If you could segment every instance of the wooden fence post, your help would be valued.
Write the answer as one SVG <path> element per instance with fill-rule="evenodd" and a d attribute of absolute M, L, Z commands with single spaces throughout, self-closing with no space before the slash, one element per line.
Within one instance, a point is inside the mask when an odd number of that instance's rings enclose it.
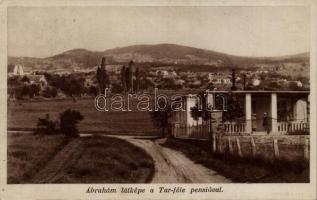
<path fill-rule="evenodd" d="M 254 139 L 251 135 L 251 146 L 252 156 L 255 157 L 256 155 L 256 146 L 254 140 Z"/>
<path fill-rule="evenodd" d="M 223 152 L 222 147 L 222 142 L 221 138 L 223 137 L 218 137 L 216 145 L 217 145 L 217 150 L 220 154 L 221 153 Z"/>
<path fill-rule="evenodd" d="M 305 138 L 304 149 L 304 159 L 307 161 L 309 161 L 310 157 L 309 152 L 309 139 L 307 138 Z"/>
<path fill-rule="evenodd" d="M 240 157 L 242 157 L 242 155 L 240 143 L 239 139 L 237 136 L 236 140 L 238 151 L 239 158 Z"/>
<path fill-rule="evenodd" d="M 278 140 L 276 139 L 273 140 L 274 155 L 275 158 L 279 158 L 279 153 L 278 144 Z"/>
<path fill-rule="evenodd" d="M 211 136 L 213 137 L 213 141 L 212 139 L 213 145 L 213 152 L 216 152 L 216 136 L 215 135 Z"/>
<path fill-rule="evenodd" d="M 229 151 L 232 155 L 233 151 L 233 150 L 230 136 L 229 135 L 228 140 Z"/>

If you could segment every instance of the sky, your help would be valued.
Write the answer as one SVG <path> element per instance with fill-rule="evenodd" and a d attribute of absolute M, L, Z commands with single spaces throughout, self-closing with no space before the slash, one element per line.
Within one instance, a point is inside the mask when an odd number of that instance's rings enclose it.
<path fill-rule="evenodd" d="M 139 44 L 149 44 L 170 43 L 212 50 L 235 55 L 248 56 L 280 56 L 306 52 L 310 50 L 310 7 L 298 6 L 288 6 L 243 7 L 239 6 L 233 7 L 133 7 L 122 7 L 100 6 L 98 7 L 9 7 L 8 12 L 8 56 L 48 57 L 76 48 L 82 48 L 94 51 L 101 51 L 113 48 Z"/>

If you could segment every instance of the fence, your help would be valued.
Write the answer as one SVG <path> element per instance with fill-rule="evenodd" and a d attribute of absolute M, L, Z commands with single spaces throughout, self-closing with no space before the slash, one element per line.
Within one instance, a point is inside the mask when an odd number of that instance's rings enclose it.
<path fill-rule="evenodd" d="M 217 146 L 212 148 L 221 153 L 228 153 L 240 156 L 241 157 L 252 157 L 259 156 L 266 159 L 275 159 L 298 160 L 303 160 L 301 159 L 309 160 L 309 136 L 304 135 L 300 136 L 299 135 L 293 136 L 280 136 L 224 136 L 216 138 L 216 142 L 213 144 Z"/>
<path fill-rule="evenodd" d="M 172 129 L 172 134 L 177 138 L 188 138 L 195 139 L 206 140 L 210 138 L 210 134 L 209 125 L 207 124 L 200 125 L 194 126 L 180 126 L 179 124 L 175 124 Z"/>
<path fill-rule="evenodd" d="M 235 122 L 224 122 L 223 125 L 225 133 L 229 135 L 237 135 L 245 133 L 245 123 Z"/>
<path fill-rule="evenodd" d="M 301 122 L 278 122 L 278 132 L 285 134 L 288 132 L 291 132 L 301 130 L 307 130 L 309 128 L 309 124 L 308 122 L 304 122 L 300 121 Z"/>

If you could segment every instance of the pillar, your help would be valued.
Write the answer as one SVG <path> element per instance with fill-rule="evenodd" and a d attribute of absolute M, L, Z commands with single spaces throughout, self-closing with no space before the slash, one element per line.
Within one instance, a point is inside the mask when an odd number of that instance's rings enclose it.
<path fill-rule="evenodd" d="M 306 104 L 307 108 L 306 106 L 307 112 L 306 110 L 307 115 L 307 119 L 306 122 L 309 122 L 310 118 L 310 96 L 312 95 L 308 94 L 307 99 L 307 106 Z"/>
<path fill-rule="evenodd" d="M 245 100 L 245 110 L 246 124 L 245 129 L 246 133 L 251 133 L 252 131 L 252 115 L 251 98 L 251 93 L 246 93 Z"/>
<path fill-rule="evenodd" d="M 278 132 L 277 121 L 277 95 L 276 93 L 272 93 L 271 96 L 271 121 L 272 127 L 271 132 L 276 133 Z"/>
<path fill-rule="evenodd" d="M 214 96 L 215 94 L 211 92 L 208 92 L 207 95 L 207 105 L 209 106 L 210 104 L 211 108 L 207 108 L 208 109 L 211 111 L 212 111 L 211 107 L 212 108 L 215 109 Z"/>

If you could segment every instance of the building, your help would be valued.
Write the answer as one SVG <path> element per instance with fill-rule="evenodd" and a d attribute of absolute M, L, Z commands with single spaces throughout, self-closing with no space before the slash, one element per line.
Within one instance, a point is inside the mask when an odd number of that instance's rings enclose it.
<path fill-rule="evenodd" d="M 13 75 L 19 76 L 23 76 L 24 74 L 23 66 L 20 64 L 18 64 L 14 66 Z"/>
<path fill-rule="evenodd" d="M 48 83 L 44 75 L 26 75 L 26 76 L 29 80 L 30 82 L 28 83 L 33 84 L 39 85 L 42 89 L 43 88 L 48 85 Z"/>
<path fill-rule="evenodd" d="M 216 75 L 212 73 L 209 73 L 208 76 L 209 83 L 210 82 L 214 84 L 223 84 L 228 85 L 226 84 L 231 84 L 231 78 L 225 77 L 226 76 Z"/>
<path fill-rule="evenodd" d="M 24 76 L 26 74 L 23 68 L 23 65 L 19 64 L 17 64 L 12 68 L 14 69 L 10 68 L 9 67 L 8 75 L 9 77 L 18 76 Z M 13 71 L 10 71 L 11 70 Z"/>
<path fill-rule="evenodd" d="M 213 118 L 211 128 L 209 123 L 200 119 L 196 122 L 191 115 L 191 108 L 195 106 L 199 100 L 196 95 L 190 95 L 184 96 L 183 101 L 185 110 L 181 111 L 174 111 L 172 117 L 172 134 L 176 137 L 185 137 L 201 139 L 209 139 L 211 130 L 216 132 L 218 127 L 222 127 L 224 134 L 233 135 L 254 135 L 277 134 L 287 134 L 291 132 L 309 130 L 309 91 L 231 91 L 232 94 L 235 95 L 243 107 L 243 118 L 230 121 L 223 121 L 223 112 L 229 112 L 225 109 L 219 110 L 215 110 L 212 112 Z M 207 101 L 211 106 L 215 106 L 214 103 L 217 96 L 221 97 L 225 106 L 226 102 L 226 96 L 230 93 L 227 91 L 208 91 Z M 267 125 L 264 126 L 263 120 L 267 118 Z M 267 117 L 265 118 L 263 113 L 267 113 Z"/>
<path fill-rule="evenodd" d="M 39 75 L 32 73 L 28 72 L 28 73 L 24 71 L 23 65 L 19 64 L 18 64 L 14 66 L 13 72 L 9 73 L 9 76 L 12 77 L 17 77 L 20 79 L 26 78 L 23 82 L 26 84 L 34 84 L 38 85 L 42 88 L 46 86 L 47 86 L 48 83 L 44 75 Z"/>

